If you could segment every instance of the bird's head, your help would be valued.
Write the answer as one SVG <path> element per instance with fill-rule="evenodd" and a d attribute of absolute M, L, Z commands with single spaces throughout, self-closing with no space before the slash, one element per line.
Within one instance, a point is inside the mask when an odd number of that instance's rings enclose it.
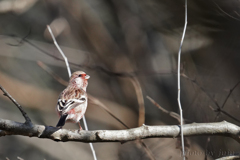
<path fill-rule="evenodd" d="M 85 90 L 86 92 L 86 88 L 88 84 L 88 81 L 87 80 L 91 77 L 84 72 L 82 71 L 77 71 L 75 72 L 71 75 L 71 77 L 69 83 L 70 85 L 74 85 L 78 88 L 81 88 Z"/>

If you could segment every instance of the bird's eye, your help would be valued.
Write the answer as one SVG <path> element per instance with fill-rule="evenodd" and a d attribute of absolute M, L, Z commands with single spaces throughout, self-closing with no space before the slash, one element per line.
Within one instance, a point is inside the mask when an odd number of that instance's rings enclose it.
<path fill-rule="evenodd" d="M 86 99 L 85 98 L 81 98 L 80 100 L 85 101 Z"/>
<path fill-rule="evenodd" d="M 82 74 L 79 74 L 79 77 L 82 77 Z"/>

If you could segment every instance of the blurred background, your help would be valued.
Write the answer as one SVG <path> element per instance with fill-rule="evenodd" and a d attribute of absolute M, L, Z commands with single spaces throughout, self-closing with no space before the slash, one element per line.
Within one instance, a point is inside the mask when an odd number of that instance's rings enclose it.
<path fill-rule="evenodd" d="M 53 44 L 51 37 L 45 26 L 50 25 L 59 44 L 69 60 L 72 71 L 82 70 L 91 76 L 87 92 L 96 99 L 90 102 L 86 114 L 89 130 L 117 130 L 126 128 L 101 107 L 106 107 L 127 126 L 131 128 L 137 127 L 143 123 L 147 125 L 173 125 L 180 124 L 177 120 L 160 110 L 145 97 L 149 96 L 166 110 L 178 113 L 177 94 L 177 54 L 182 34 L 184 23 L 184 1 L 138 0 L 47 0 L 0 0 L 0 83 L 23 107 L 35 124 L 55 126 L 58 120 L 55 108 L 59 93 L 65 88 L 63 80 L 68 81 L 68 76 L 66 67 L 59 52 Z M 214 0 L 210 1 L 192 0 L 188 2 L 188 25 L 183 46 L 181 69 L 181 98 L 183 110 L 183 115 L 187 123 L 199 123 L 216 122 L 225 120 L 240 126 L 239 90 L 240 44 L 240 2 L 236 0 Z M 55 142 L 50 140 L 17 136 L 0 137 L 0 159 L 49 160 L 80 160 L 78 159 L 89 160 L 93 158 L 88 144 L 73 142 Z M 117 143 L 95 143 L 94 146 L 99 160 L 124 160 L 171 159 L 175 160 L 181 159 L 181 151 L 179 138 L 169 139 L 156 138 L 143 140 L 147 148 L 137 142 Z M 187 159 L 213 159 L 233 154 L 239 154 L 240 145 L 230 138 L 217 136 L 211 137 L 203 136 L 199 137 L 186 138 Z M 0 94 L 0 118 L 23 122 L 24 119 L 17 108 L 7 98 Z M 77 124 L 66 124 L 63 128 L 72 129 L 78 129 Z"/>

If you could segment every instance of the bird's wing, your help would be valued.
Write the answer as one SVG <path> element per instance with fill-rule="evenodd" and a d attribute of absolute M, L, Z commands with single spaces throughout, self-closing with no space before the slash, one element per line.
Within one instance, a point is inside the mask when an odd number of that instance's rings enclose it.
<path fill-rule="evenodd" d="M 86 102 L 86 97 L 87 96 L 83 95 L 78 99 L 70 99 L 66 100 L 62 99 L 59 99 L 57 105 L 57 109 L 61 114 L 62 115 L 67 114 L 67 112 L 76 107 Z"/>

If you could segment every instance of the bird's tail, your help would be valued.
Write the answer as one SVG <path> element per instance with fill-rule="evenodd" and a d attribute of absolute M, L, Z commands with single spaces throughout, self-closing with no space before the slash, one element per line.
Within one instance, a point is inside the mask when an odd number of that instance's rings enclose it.
<path fill-rule="evenodd" d="M 61 116 L 56 126 L 57 127 L 61 127 L 65 125 L 65 122 L 68 115 L 66 114 L 65 114 Z"/>

